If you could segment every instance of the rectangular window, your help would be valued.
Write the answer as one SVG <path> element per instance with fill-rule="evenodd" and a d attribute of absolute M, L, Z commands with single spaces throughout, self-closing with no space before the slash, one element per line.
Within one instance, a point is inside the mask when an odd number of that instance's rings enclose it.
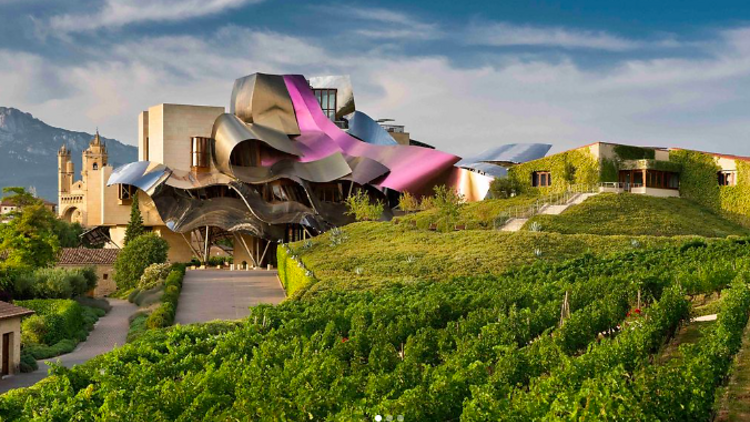
<path fill-rule="evenodd" d="M 118 192 L 118 199 L 121 201 L 128 201 L 132 200 L 133 196 L 136 192 L 136 188 L 131 185 L 120 184 Z"/>
<path fill-rule="evenodd" d="M 736 172 L 732 171 L 719 171 L 718 174 L 718 184 L 721 186 L 736 186 Z"/>
<path fill-rule="evenodd" d="M 192 137 L 192 155 L 191 166 L 192 170 L 207 170 L 210 168 L 209 159 L 210 161 L 209 147 L 211 138 L 199 137 Z"/>
<path fill-rule="evenodd" d="M 314 87 L 313 91 L 320 105 L 323 112 L 330 120 L 335 121 L 336 119 L 336 112 L 337 104 L 336 99 L 337 93 L 337 89 L 315 89 Z"/>
<path fill-rule="evenodd" d="M 551 173 L 548 171 L 537 171 L 532 174 L 532 187 L 547 187 L 551 186 Z"/>

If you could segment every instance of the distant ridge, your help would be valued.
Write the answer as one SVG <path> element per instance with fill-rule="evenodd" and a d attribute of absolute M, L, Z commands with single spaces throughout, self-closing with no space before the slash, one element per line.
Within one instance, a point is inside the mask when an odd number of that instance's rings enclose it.
<path fill-rule="evenodd" d="M 53 202 L 57 202 L 57 152 L 63 142 L 72 153 L 71 158 L 75 164 L 76 180 L 80 177 L 82 151 L 87 148 L 94 135 L 89 133 L 71 131 L 51 126 L 25 112 L 14 108 L 0 107 L 0 188 L 10 186 L 35 187 L 39 196 Z M 107 146 L 110 164 L 114 166 L 137 160 L 137 148 L 113 139 L 102 136 Z M 106 129 L 102 132 L 106 134 Z"/>

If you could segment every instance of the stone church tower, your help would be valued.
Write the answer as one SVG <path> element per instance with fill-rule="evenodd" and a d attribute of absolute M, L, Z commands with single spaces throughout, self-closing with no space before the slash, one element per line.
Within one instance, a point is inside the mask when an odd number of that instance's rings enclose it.
<path fill-rule="evenodd" d="M 58 152 L 58 204 L 61 196 L 64 194 L 70 193 L 73 185 L 74 169 L 74 165 L 71 159 L 71 153 L 63 143 Z"/>
<path fill-rule="evenodd" d="M 82 180 L 86 181 L 89 171 L 96 171 L 101 169 L 106 166 L 108 157 L 105 144 L 101 140 L 99 133 L 97 128 L 95 137 L 90 141 L 89 148 L 83 152 L 82 161 L 82 167 L 81 172 Z"/>

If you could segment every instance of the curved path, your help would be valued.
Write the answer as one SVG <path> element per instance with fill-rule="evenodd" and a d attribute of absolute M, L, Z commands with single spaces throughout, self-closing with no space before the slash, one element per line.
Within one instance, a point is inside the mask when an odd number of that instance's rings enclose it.
<path fill-rule="evenodd" d="M 113 299 L 107 299 L 112 306 L 109 313 L 99 319 L 86 341 L 79 344 L 73 352 L 38 362 L 39 367 L 35 372 L 18 374 L 0 381 L 0 394 L 12 389 L 30 386 L 46 377 L 48 373 L 48 366 L 45 361 L 58 362 L 67 367 L 83 363 L 94 357 L 112 350 L 117 346 L 125 344 L 129 326 L 129 317 L 138 309 L 135 305 L 123 300 Z"/>
<path fill-rule="evenodd" d="M 263 303 L 270 304 L 277 304 L 286 298 L 285 292 L 278 281 L 277 272 L 264 270 L 244 271 L 212 270 L 190 270 L 186 272 L 175 319 L 175 323 L 186 324 L 204 322 L 215 320 L 234 320 L 243 318 L 249 315 L 249 307 Z"/>

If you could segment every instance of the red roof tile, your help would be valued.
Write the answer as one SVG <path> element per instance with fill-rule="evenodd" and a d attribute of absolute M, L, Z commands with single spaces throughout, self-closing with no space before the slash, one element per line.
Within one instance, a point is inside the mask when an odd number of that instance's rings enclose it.
<path fill-rule="evenodd" d="M 119 253 L 119 249 L 106 248 L 100 249 L 78 248 L 63 248 L 59 256 L 58 261 L 58 265 L 113 265 Z"/>

